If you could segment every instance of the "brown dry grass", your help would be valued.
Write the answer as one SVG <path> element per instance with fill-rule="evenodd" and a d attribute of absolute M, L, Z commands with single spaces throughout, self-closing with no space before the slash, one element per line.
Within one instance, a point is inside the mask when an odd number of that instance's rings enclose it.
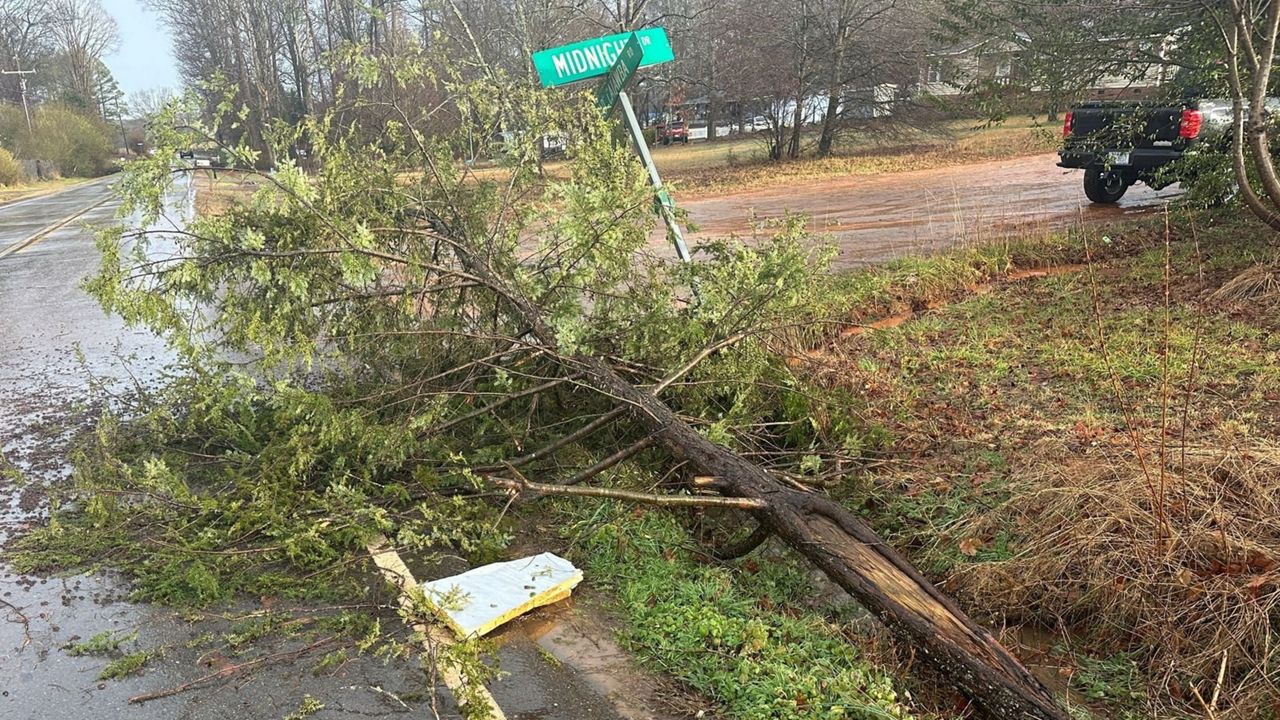
<path fill-rule="evenodd" d="M 262 185 L 262 179 L 253 173 L 219 170 L 215 179 L 213 172 L 208 170 L 196 171 L 194 178 L 196 189 L 195 207 L 198 214 L 206 216 L 216 215 L 235 205 L 247 203 Z"/>
<path fill-rule="evenodd" d="M 853 175 L 870 175 L 930 169 L 1049 152 L 1058 146 L 1056 131 L 1030 121 L 1010 123 L 996 127 L 977 127 L 977 120 L 959 120 L 924 130 L 905 131 L 887 139 L 871 132 L 844 138 L 832 157 L 820 158 L 808 155 L 792 161 L 774 162 L 766 159 L 764 142 L 749 135 L 711 143 L 697 142 L 688 145 L 656 146 L 650 150 L 664 180 L 672 184 L 677 199 L 688 199 Z M 500 181 L 507 176 L 504 168 L 482 164 L 468 170 L 477 180 Z M 568 172 L 564 161 L 550 161 L 543 166 L 548 178 L 565 178 Z M 817 140 L 809 135 L 805 145 L 811 145 Z"/>
<path fill-rule="evenodd" d="M 1083 460 L 1049 442 L 1036 449 L 1044 463 L 1024 470 L 1012 488 L 1013 500 L 984 522 L 1016 526 L 1021 549 L 1012 559 L 965 566 L 956 573 L 951 587 L 975 604 L 997 606 L 1047 627 L 1085 628 L 1091 645 L 1146 649 L 1141 661 L 1162 692 L 1148 694 L 1154 703 L 1161 697 L 1216 718 L 1260 718 L 1280 700 L 1280 494 L 1280 446 L 1234 447 L 1229 438 L 1221 446 L 1188 448 L 1183 468 L 1180 453 L 1172 453 L 1166 472 L 1165 512 L 1169 525 L 1163 531 L 1142 471 L 1131 451 Z"/>
<path fill-rule="evenodd" d="M 778 163 L 765 161 L 758 142 L 742 141 L 715 154 L 703 148 L 688 149 L 684 148 L 665 149 L 655 153 L 655 160 L 666 179 L 675 181 L 679 198 L 702 197 L 843 176 L 882 174 L 931 169 L 1049 152 L 1058 145 L 1057 135 L 1031 124 L 976 129 L 965 123 L 954 123 L 927 133 L 922 132 L 889 141 L 878 141 L 874 138 L 856 139 L 842 151 L 828 158 L 806 157 L 794 161 Z M 680 155 L 698 153 L 697 162 L 687 161 Z M 736 159 L 729 153 L 745 151 Z"/>
<path fill-rule="evenodd" d="M 1280 260 L 1274 260 L 1253 266 L 1222 285 L 1211 297 L 1212 299 L 1235 303 L 1241 302 L 1275 300 L 1280 299 Z"/>

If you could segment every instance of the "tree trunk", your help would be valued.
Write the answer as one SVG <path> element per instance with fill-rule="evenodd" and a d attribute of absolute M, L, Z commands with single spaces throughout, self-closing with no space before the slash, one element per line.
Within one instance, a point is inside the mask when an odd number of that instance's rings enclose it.
<path fill-rule="evenodd" d="M 715 488 L 724 495 L 765 500 L 769 506 L 757 515 L 784 542 L 815 564 L 833 581 L 876 615 L 906 647 L 920 649 L 919 657 L 948 678 L 992 718 L 1008 719 L 1065 720 L 1066 716 L 1047 691 L 991 634 L 971 620 L 861 520 L 837 503 L 821 495 L 806 493 L 781 485 L 763 469 L 704 438 L 656 398 L 625 381 L 598 358 L 579 358 L 594 386 L 637 407 L 636 419 L 657 435 L 662 445 L 689 465 L 691 472 L 716 478 Z"/>
<path fill-rule="evenodd" d="M 579 382 L 630 406 L 634 417 L 672 454 L 686 463 L 693 474 L 712 477 L 711 487 L 725 496 L 762 500 L 768 505 L 756 514 L 781 539 L 812 562 L 874 614 L 909 648 L 920 650 L 918 657 L 948 678 L 982 710 L 999 720 L 1068 720 L 1046 689 L 987 631 L 972 621 L 870 528 L 841 505 L 821 495 L 805 493 L 780 484 L 762 468 L 705 438 L 651 393 L 628 382 L 599 357 L 578 355 L 565 359 L 566 371 L 583 374 Z M 511 305 L 517 318 L 543 346 L 555 349 L 558 338 L 536 305 L 518 291 L 509 289 L 493 269 L 466 250 L 464 244 L 453 244 L 462 265 Z"/>
<path fill-rule="evenodd" d="M 818 157 L 828 157 L 832 152 L 838 120 L 840 102 L 843 91 L 843 68 L 845 60 L 848 33 L 846 27 L 842 23 L 837 31 L 835 51 L 832 64 L 830 81 L 828 85 L 828 100 L 817 150 Z"/>
<path fill-rule="evenodd" d="M 797 95 L 796 106 L 792 120 L 791 136 L 788 143 L 787 156 L 790 159 L 796 159 L 800 156 L 801 142 L 801 136 L 804 113 L 804 98 L 803 94 Z"/>

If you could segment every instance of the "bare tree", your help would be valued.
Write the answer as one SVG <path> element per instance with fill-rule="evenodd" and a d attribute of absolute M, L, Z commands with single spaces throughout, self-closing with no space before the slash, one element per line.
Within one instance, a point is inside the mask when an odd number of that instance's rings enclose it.
<path fill-rule="evenodd" d="M 104 57 L 115 48 L 119 40 L 116 22 L 106 11 L 99 0 L 56 0 L 51 10 L 51 26 L 57 50 L 65 64 L 71 97 L 76 103 L 87 109 L 96 109 L 98 97 L 96 83 L 99 65 Z"/>
<path fill-rule="evenodd" d="M 1233 108 L 1232 166 L 1242 199 L 1251 212 L 1274 229 L 1280 230 L 1280 182 L 1271 148 L 1270 128 L 1271 122 L 1268 97 L 1280 23 L 1280 3 L 1273 0 L 1230 0 L 1226 8 L 1218 3 L 1203 3 L 1204 9 L 1213 19 L 1220 33 L 1225 51 L 1229 85 Z M 1263 188 L 1260 194 L 1255 188 L 1255 183 Z"/>

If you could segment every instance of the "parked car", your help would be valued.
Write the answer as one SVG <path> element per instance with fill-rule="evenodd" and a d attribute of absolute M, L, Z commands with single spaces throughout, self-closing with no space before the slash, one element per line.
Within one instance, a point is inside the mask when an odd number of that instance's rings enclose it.
<path fill-rule="evenodd" d="M 745 128 L 747 132 L 760 132 L 770 130 L 770 124 L 765 116 L 755 116 L 747 123 Z"/>
<path fill-rule="evenodd" d="M 680 142 L 688 144 L 690 140 L 688 127 L 686 123 L 682 121 L 673 121 L 659 128 L 659 139 L 663 145 L 669 145 L 674 142 Z"/>
<path fill-rule="evenodd" d="M 195 154 L 194 150 L 190 149 L 183 149 L 178 152 L 179 159 L 195 159 Z"/>
<path fill-rule="evenodd" d="M 1072 108 L 1065 116 L 1059 167 L 1084 169 L 1083 189 L 1091 202 L 1105 204 L 1116 203 L 1135 182 L 1142 182 L 1158 190 L 1178 180 L 1177 170 L 1163 170 L 1198 148 L 1222 149 L 1229 139 L 1232 111 L 1231 101 L 1220 99 L 1205 99 L 1164 106 L 1129 102 L 1091 102 Z"/>

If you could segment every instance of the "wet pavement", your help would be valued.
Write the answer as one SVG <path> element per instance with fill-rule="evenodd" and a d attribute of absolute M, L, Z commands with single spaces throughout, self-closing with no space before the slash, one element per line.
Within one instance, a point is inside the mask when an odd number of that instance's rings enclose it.
<path fill-rule="evenodd" d="M 931 253 L 1006 239 L 1041 230 L 1053 230 L 1082 222 L 1115 221 L 1154 210 L 1180 193 L 1175 185 L 1158 192 L 1135 184 L 1116 206 L 1092 205 L 1082 193 L 1082 171 L 1056 168 L 1057 156 L 1051 153 L 952 167 L 874 175 L 855 175 L 678 202 L 698 227 L 691 240 L 749 234 L 756 224 L 776 221 L 788 212 L 805 214 L 810 219 L 809 228 L 835 244 L 840 252 L 833 262 L 836 269 L 846 269 L 906 255 Z M 665 247 L 665 240 L 657 233 L 650 246 Z"/>
<path fill-rule="evenodd" d="M 232 622 L 227 617 L 182 615 L 163 608 L 127 601 L 128 585 L 108 572 L 67 577 L 20 575 L 0 554 L 0 718 L 11 720 L 282 718 L 296 711 L 307 694 L 325 706 L 312 718 L 425 717 L 457 717 L 446 697 L 434 702 L 416 662 L 356 656 L 330 671 L 312 672 L 326 648 L 241 673 L 217 676 L 231 661 L 197 640 L 228 631 Z M 25 477 L 22 485 L 0 472 L 0 545 L 43 520 L 49 511 L 43 487 L 67 481 L 72 438 L 93 418 L 94 386 L 123 389 L 156 382 L 171 360 L 162 342 L 145 331 L 129 329 L 107 316 L 79 285 L 99 264 L 92 233 L 84 226 L 111 223 L 117 207 L 106 179 L 47 197 L 0 207 L 0 261 L 0 455 Z M 607 625 L 591 621 L 592 611 L 563 603 L 510 626 L 500 636 L 499 665 L 507 675 L 493 684 L 494 696 L 512 719 L 591 720 L 660 718 L 650 690 L 611 639 Z M 107 658 L 69 655 L 63 647 L 107 630 L 138 636 L 122 649 L 159 651 L 139 676 L 106 681 L 98 680 Z M 178 687 L 211 674 L 216 676 L 196 689 L 137 705 L 128 698 Z M 170 193 L 169 204 L 184 213 L 191 207 L 190 186 L 180 181 Z M 86 214 L 26 246 L 29 236 L 95 204 Z M 295 639 L 261 651 L 275 653 L 300 649 Z M 241 615 L 262 609 L 243 606 L 232 611 Z M 181 224 L 181 216 L 161 222 Z M 290 608 L 297 615 L 313 609 Z M 398 621 L 390 614 L 383 627 Z"/>

